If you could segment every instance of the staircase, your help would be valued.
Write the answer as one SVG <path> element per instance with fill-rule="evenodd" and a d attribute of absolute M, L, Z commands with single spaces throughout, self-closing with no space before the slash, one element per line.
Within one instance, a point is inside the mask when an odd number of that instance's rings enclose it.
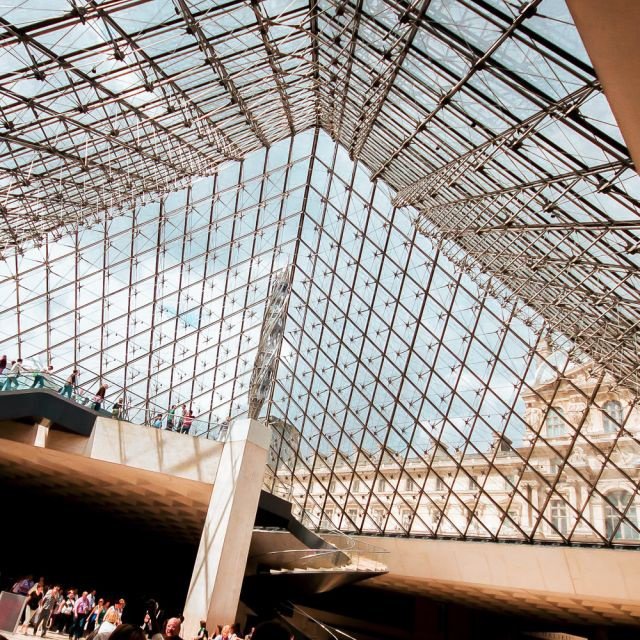
<path fill-rule="evenodd" d="M 310 595 L 324 593 L 333 589 L 387 573 L 387 568 L 383 561 L 386 551 L 365 543 L 337 530 L 318 533 L 309 530 L 292 517 L 289 512 L 285 513 L 280 512 L 276 526 L 260 526 L 260 519 L 254 528 L 242 593 L 242 600 L 253 609 L 274 612 L 285 603 Z M 290 509 L 290 504 L 269 495 L 268 501 L 278 500 L 277 509 Z"/>

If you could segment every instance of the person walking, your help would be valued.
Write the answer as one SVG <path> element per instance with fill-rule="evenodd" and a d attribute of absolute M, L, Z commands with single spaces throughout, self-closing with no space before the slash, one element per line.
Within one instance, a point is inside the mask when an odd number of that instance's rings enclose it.
<path fill-rule="evenodd" d="M 24 622 L 17 632 L 26 634 L 26 632 L 31 623 L 32 619 L 37 611 L 41 601 L 44 596 L 42 584 L 37 584 L 31 591 L 26 602 L 24 613 Z"/>
<path fill-rule="evenodd" d="M 53 366 L 49 365 L 49 366 L 41 368 L 40 371 L 35 373 L 34 379 L 31 388 L 36 388 L 34 387 L 42 388 L 49 379 L 53 371 Z"/>
<path fill-rule="evenodd" d="M 66 396 L 70 399 L 74 389 L 77 385 L 79 376 L 79 371 L 75 368 L 65 381 L 65 383 L 60 391 L 62 396 Z"/>
<path fill-rule="evenodd" d="M 0 375 L 4 373 L 4 371 L 7 367 L 7 357 L 8 356 L 4 355 L 0 358 Z"/>
<path fill-rule="evenodd" d="M 91 609 L 87 591 L 83 591 L 82 596 L 75 602 L 73 617 L 74 619 L 71 631 L 69 635 L 77 640 L 83 636 L 86 621 Z"/>
<path fill-rule="evenodd" d="M 2 391 L 10 389 L 12 384 L 9 374 L 16 363 L 16 361 L 12 360 L 9 366 L 5 370 L 5 378 L 3 383 L 0 387 Z"/>
<path fill-rule="evenodd" d="M 106 395 L 106 391 L 108 387 L 108 384 L 101 384 L 94 398 L 93 410 L 99 411 Z"/>
<path fill-rule="evenodd" d="M 111 605 L 110 601 L 105 600 L 102 607 L 98 613 L 96 623 L 96 628 L 99 628 L 105 619 L 106 614 L 109 609 Z"/>
<path fill-rule="evenodd" d="M 42 600 L 33 620 L 34 636 L 37 635 L 39 627 L 42 625 L 41 637 L 45 636 L 50 619 L 58 602 L 60 591 L 60 587 L 56 585 L 48 590 Z"/>
<path fill-rule="evenodd" d="M 23 362 L 20 358 L 16 361 L 12 361 L 12 365 L 7 374 L 2 390 L 10 390 L 13 388 L 17 389 L 19 385 L 18 379 L 21 374 L 25 371 L 27 371 L 27 368 L 23 366 Z"/>
<path fill-rule="evenodd" d="M 87 620 L 86 630 L 89 635 L 95 628 L 101 624 L 103 616 L 106 611 L 104 604 L 104 601 L 101 597 L 94 606 L 91 611 Z"/>
<path fill-rule="evenodd" d="M 56 620 L 55 630 L 59 633 L 68 633 L 70 634 L 73 621 L 73 612 L 76 599 L 76 595 L 73 589 L 68 591 L 68 592 L 66 597 L 63 602 Z"/>
<path fill-rule="evenodd" d="M 64 606 L 66 598 L 62 587 L 60 587 L 58 598 L 50 619 L 49 630 L 53 632 L 59 633 L 60 615 Z"/>

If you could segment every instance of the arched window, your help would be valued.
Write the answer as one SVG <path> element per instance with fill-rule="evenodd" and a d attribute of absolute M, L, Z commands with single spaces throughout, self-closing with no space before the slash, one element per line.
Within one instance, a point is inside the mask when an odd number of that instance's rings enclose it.
<path fill-rule="evenodd" d="M 546 419 L 547 433 L 547 437 L 554 437 L 564 435 L 567 433 L 567 424 L 564 419 L 564 413 L 562 408 L 554 408 L 550 408 Z"/>
<path fill-rule="evenodd" d="M 622 423 L 623 419 L 623 414 L 621 402 L 614 400 L 608 401 L 603 405 L 603 427 L 605 432 L 616 432 Z"/>
<path fill-rule="evenodd" d="M 635 504 L 630 505 L 624 517 L 622 515 L 632 499 L 632 494 L 624 490 L 619 490 L 608 494 L 606 497 L 605 510 L 605 517 L 606 533 L 608 537 L 613 536 L 613 540 L 636 540 L 640 539 L 640 535 L 636 529 L 638 526 L 638 518 L 637 509 Z"/>

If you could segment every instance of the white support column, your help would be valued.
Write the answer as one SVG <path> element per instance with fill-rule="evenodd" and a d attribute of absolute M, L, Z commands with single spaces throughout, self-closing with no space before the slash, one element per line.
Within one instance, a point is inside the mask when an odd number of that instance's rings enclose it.
<path fill-rule="evenodd" d="M 217 624 L 234 623 L 236 615 L 266 463 L 270 439 L 270 429 L 256 420 L 246 419 L 233 422 L 223 450 L 215 479 L 184 610 L 185 621 L 181 636 L 188 639 L 196 636 L 199 619 L 206 619 L 210 631 Z"/>
<path fill-rule="evenodd" d="M 47 441 L 51 425 L 51 421 L 47 419 L 43 419 L 38 423 L 36 425 L 36 431 L 34 440 L 33 444 L 37 447 L 45 448 L 47 445 Z"/>

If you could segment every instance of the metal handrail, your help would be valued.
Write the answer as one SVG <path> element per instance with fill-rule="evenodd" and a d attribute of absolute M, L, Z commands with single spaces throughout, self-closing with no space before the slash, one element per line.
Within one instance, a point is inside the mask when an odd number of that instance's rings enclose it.
<path fill-rule="evenodd" d="M 336 528 L 329 533 L 317 534 L 325 543 L 329 544 L 330 548 L 311 549 L 307 547 L 269 551 L 251 557 L 252 561 L 259 562 L 274 557 L 291 555 L 297 560 L 300 568 L 305 568 L 325 557 L 336 556 L 333 566 L 355 566 L 359 569 L 364 568 L 376 571 L 386 571 L 386 566 L 380 559 L 383 554 L 389 554 L 388 550 L 360 541 Z M 346 558 L 345 562 L 338 562 L 340 556 Z M 303 514 L 309 517 L 309 512 L 304 510 Z M 300 554 L 296 559 L 294 554 Z"/>
<path fill-rule="evenodd" d="M 257 561 L 260 565 L 260 559 L 272 557 L 276 557 L 283 554 L 302 554 L 296 559 L 302 566 L 309 565 L 315 560 L 334 555 L 340 554 L 344 555 L 348 562 L 339 565 L 337 559 L 333 562 L 333 566 L 344 566 L 348 564 L 351 558 L 338 548 L 328 549 L 324 548 L 320 549 L 298 548 L 300 549 L 292 549 L 276 550 L 262 553 L 251 557 L 251 561 Z"/>
<path fill-rule="evenodd" d="M 328 527 L 323 530 L 337 536 L 346 541 L 349 546 L 348 546 L 342 550 L 348 550 L 352 548 L 356 543 L 349 535 L 339 529 L 335 527 Z M 302 515 L 302 521 L 304 522 L 305 517 L 311 522 L 313 522 L 314 517 L 312 512 L 310 512 L 307 510 L 303 510 Z M 322 535 L 318 534 L 321 539 Z"/>
<path fill-rule="evenodd" d="M 307 620 L 321 628 L 321 629 L 335 640 L 341 640 L 342 638 L 348 640 L 357 640 L 357 639 L 345 632 L 337 628 L 322 622 L 318 620 L 302 609 L 290 601 L 285 604 L 292 610 L 296 612 Z M 281 614 L 278 614 L 282 620 L 286 622 L 291 626 L 295 628 L 297 626 L 287 621 L 287 617 Z"/>
<path fill-rule="evenodd" d="M 118 419 L 133 423 L 153 426 L 155 416 L 161 416 L 161 424 L 156 428 L 165 428 L 164 424 L 169 412 L 165 409 L 131 392 L 108 382 L 110 391 L 117 400 L 103 399 L 98 414 L 115 418 L 114 407 L 120 398 L 125 399 L 122 408 L 117 415 Z M 51 373 L 42 373 L 39 368 L 26 370 L 15 376 L 11 376 L 13 381 L 9 389 L 4 389 L 8 376 L 8 368 L 0 377 L 0 394 L 4 391 L 45 389 L 51 392 L 61 393 L 63 389 L 67 384 L 67 379 Z M 222 422 L 210 422 L 194 418 L 190 427 L 190 433 L 194 436 L 220 441 L 226 440 L 229 425 L 226 420 Z M 78 405 L 93 409 L 95 393 L 80 385 L 73 385 L 70 397 L 64 396 Z M 43 385 L 34 388 L 35 375 L 41 375 L 43 379 Z M 183 417 L 179 415 L 175 415 L 176 424 Z"/>
<path fill-rule="evenodd" d="M 379 560 L 385 554 L 389 554 L 388 550 L 364 542 L 335 527 L 329 527 L 321 531 L 316 531 L 316 534 L 326 542 L 347 554 L 353 559 L 357 559 L 356 565 L 359 567 L 362 560 L 367 560 L 380 565 L 377 570 L 386 570 L 384 563 Z M 313 515 L 304 509 L 303 514 L 313 523 Z"/>
<path fill-rule="evenodd" d="M 36 374 L 43 377 L 43 388 L 53 391 L 61 391 L 63 387 L 67 385 L 67 378 L 62 377 L 52 373 L 43 373 L 38 369 L 30 369 L 22 372 L 15 378 L 18 382 L 18 388 L 20 388 L 20 378 L 25 380 L 24 384 L 22 388 L 33 388 L 33 382 L 30 386 L 26 381 L 35 379 Z M 150 412 L 154 410 L 158 413 L 164 410 L 140 396 L 108 382 L 110 392 L 117 391 L 115 395 L 118 399 L 122 397 L 128 398 L 134 398 L 138 401 L 134 404 L 128 403 L 126 409 L 133 408 L 138 409 L 140 404 L 148 408 Z M 92 403 L 96 393 L 91 391 L 85 386 L 77 384 L 72 386 L 72 400 L 81 405 L 87 405 Z M 100 405 L 113 407 L 114 402 L 105 398 Z M 6 369 L 1 377 L 4 381 L 7 379 L 9 371 Z"/>

